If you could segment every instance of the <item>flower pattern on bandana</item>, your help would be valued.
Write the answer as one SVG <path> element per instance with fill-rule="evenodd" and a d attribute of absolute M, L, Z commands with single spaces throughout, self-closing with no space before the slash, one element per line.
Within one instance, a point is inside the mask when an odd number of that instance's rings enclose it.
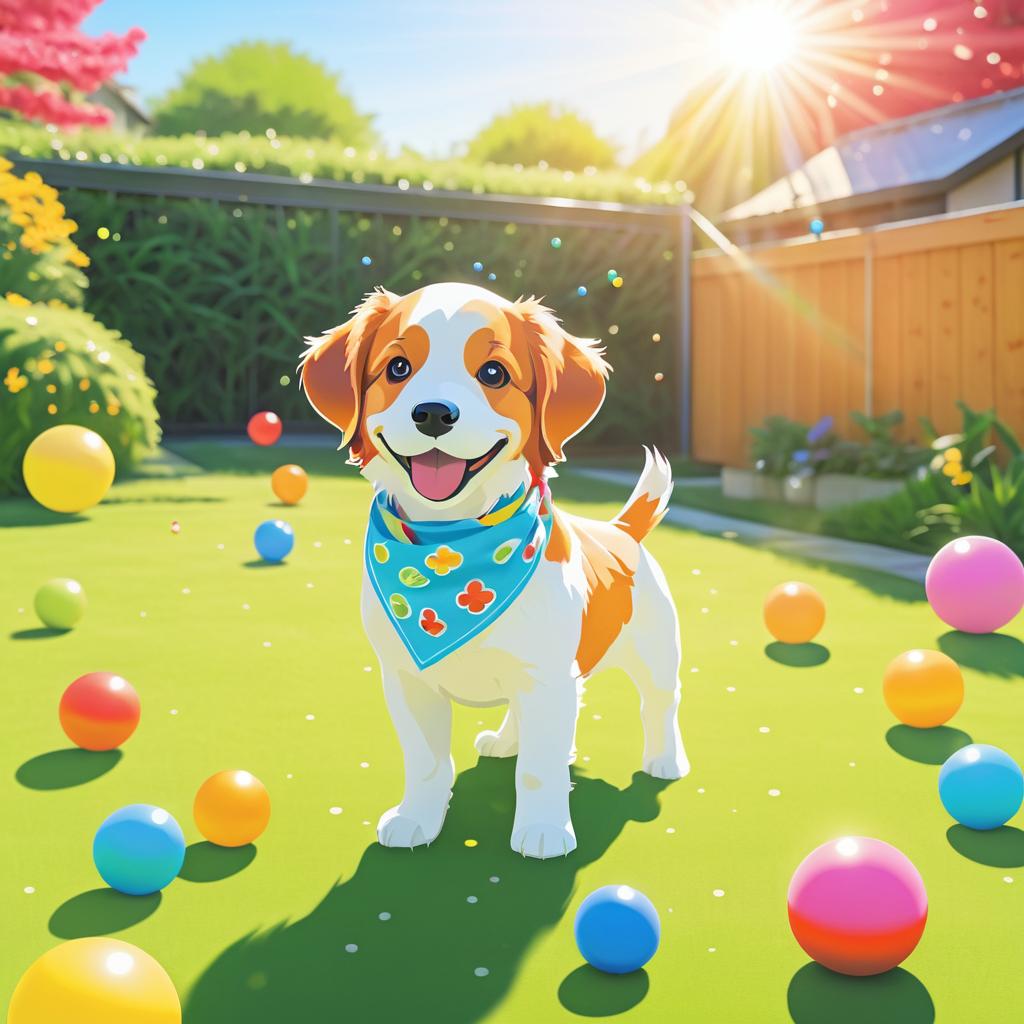
<path fill-rule="evenodd" d="M 440 636 L 447 630 L 447 623 L 440 619 L 434 609 L 428 607 L 423 609 L 420 616 L 419 623 L 422 630 L 435 638 Z"/>
<path fill-rule="evenodd" d="M 463 556 L 458 552 L 447 546 L 442 544 L 434 552 L 425 558 L 425 565 L 439 576 L 444 576 L 453 570 L 459 568 L 463 562 Z"/>
<path fill-rule="evenodd" d="M 494 590 L 487 589 L 481 579 L 474 579 L 469 581 L 463 591 L 457 595 L 456 602 L 459 606 L 466 609 L 470 614 L 477 615 L 482 614 L 495 599 L 496 595 Z"/>

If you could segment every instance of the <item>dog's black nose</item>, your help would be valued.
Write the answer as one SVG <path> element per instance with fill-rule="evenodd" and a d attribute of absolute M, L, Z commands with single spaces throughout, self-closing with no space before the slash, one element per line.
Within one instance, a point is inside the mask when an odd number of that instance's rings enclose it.
<path fill-rule="evenodd" d="M 421 403 L 416 405 L 412 412 L 412 418 L 418 430 L 428 436 L 436 438 L 450 431 L 459 417 L 459 408 L 450 402 L 442 401 Z"/>

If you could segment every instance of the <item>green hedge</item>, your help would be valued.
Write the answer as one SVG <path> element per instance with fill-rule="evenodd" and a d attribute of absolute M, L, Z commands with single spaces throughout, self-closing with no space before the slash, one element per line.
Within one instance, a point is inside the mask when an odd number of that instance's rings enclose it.
<path fill-rule="evenodd" d="M 4 374 L 0 395 L 0 494 L 24 493 L 21 465 L 28 443 L 43 430 L 63 422 L 86 426 L 103 436 L 114 453 L 119 477 L 130 471 L 143 456 L 154 449 L 160 438 L 154 388 L 145 373 L 143 359 L 126 340 L 82 310 L 54 308 L 44 304 L 16 305 L 0 299 L 0 367 Z"/>
<path fill-rule="evenodd" d="M 245 133 L 214 137 L 186 136 L 178 137 L 136 136 L 89 130 L 72 133 L 53 133 L 41 127 L 0 122 L 0 149 L 27 157 L 94 161 L 127 165 L 181 167 L 259 173 L 354 182 L 503 194 L 550 196 L 635 203 L 677 203 L 687 196 L 685 182 L 651 182 L 625 171 L 569 172 L 545 168 L 473 163 L 467 160 L 428 160 L 407 152 L 391 157 L 372 150 L 359 151 L 330 140 L 314 139 L 252 137 Z"/>
<path fill-rule="evenodd" d="M 658 234 L 560 228 L 561 247 L 552 247 L 550 227 L 427 218 L 379 217 L 66 190 L 61 195 L 93 260 L 86 303 L 96 317 L 134 340 L 157 387 L 164 425 L 240 425 L 258 408 L 276 409 L 285 419 L 316 419 L 294 381 L 303 335 L 315 334 L 344 320 L 363 294 L 379 283 L 400 294 L 434 281 L 475 281 L 510 297 L 534 293 L 545 296 L 574 334 L 603 338 L 614 370 L 606 408 L 585 434 L 586 442 L 614 447 L 656 442 L 671 449 L 678 437 L 676 292 L 678 267 L 671 222 Z M 338 217 L 339 250 L 332 252 L 330 217 Z M 623 277 L 622 287 L 613 287 L 607 274 L 613 268 Z"/>

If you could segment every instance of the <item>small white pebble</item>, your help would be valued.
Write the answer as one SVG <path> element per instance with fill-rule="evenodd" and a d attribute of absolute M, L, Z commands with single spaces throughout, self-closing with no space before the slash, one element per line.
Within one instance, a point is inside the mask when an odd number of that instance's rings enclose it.
<path fill-rule="evenodd" d="M 191 591 L 189 587 L 185 587 L 183 588 L 182 589 L 182 594 L 184 595 L 188 595 L 192 592 Z"/>
<path fill-rule="evenodd" d="M 768 790 L 768 795 L 771 797 L 777 797 L 781 795 L 781 790 L 773 788 Z"/>
<path fill-rule="evenodd" d="M 1012 876 L 1004 876 L 1003 879 L 1004 883 L 1011 884 L 1012 884 L 1014 880 Z"/>
<path fill-rule="evenodd" d="M 666 829 L 666 833 L 669 834 L 675 834 L 676 830 L 674 827 L 667 827 Z"/>
<path fill-rule="evenodd" d="M 147 616 L 147 612 L 145 611 L 140 611 L 139 616 L 140 614 L 140 618 L 146 618 Z"/>
<path fill-rule="evenodd" d="M 348 538 L 344 538 L 343 543 L 346 545 L 351 545 L 352 541 Z"/>
<path fill-rule="evenodd" d="M 360 767 L 365 769 L 366 768 L 370 767 L 370 766 L 369 762 L 360 762 Z"/>
<path fill-rule="evenodd" d="M 734 686 L 727 686 L 726 689 L 727 692 L 732 693 L 736 692 L 736 687 Z"/>
<path fill-rule="evenodd" d="M 701 575 L 701 570 L 699 569 L 692 569 L 691 572 L 692 575 L 697 576 Z"/>
<path fill-rule="evenodd" d="M 342 814 L 343 810 L 340 806 L 333 806 L 329 808 L 329 813 L 336 816 Z"/>
<path fill-rule="evenodd" d="M 709 612 L 709 608 L 707 607 L 702 607 L 701 609 L 701 613 L 704 614 L 708 614 Z"/>
<path fill-rule="evenodd" d="M 175 717 L 178 713 L 178 709 L 170 709 L 169 714 Z"/>
<path fill-rule="evenodd" d="M 35 893 L 36 891 L 35 887 L 30 885 L 31 886 L 25 886 L 23 890 L 25 894 L 29 894 L 30 895 Z"/>
<path fill-rule="evenodd" d="M 758 731 L 762 734 L 767 734 L 770 732 L 770 728 L 766 726 L 761 726 Z"/>
<path fill-rule="evenodd" d="M 367 665 L 363 667 L 363 672 L 368 673 L 372 672 L 372 666 L 368 665 Z"/>
<path fill-rule="evenodd" d="M 729 642 L 730 646 L 736 647 L 740 643 L 736 640 L 730 640 Z"/>
<path fill-rule="evenodd" d="M 349 953 L 356 953 L 358 950 L 358 945 L 354 943 L 350 943 L 345 945 L 345 951 Z"/>
<path fill-rule="evenodd" d="M 856 767 L 856 762 L 852 761 L 850 762 L 849 763 L 849 767 L 853 768 Z"/>
<path fill-rule="evenodd" d="M 864 692 L 864 688 L 862 687 L 856 687 L 852 689 L 855 694 L 863 694 Z"/>
<path fill-rule="evenodd" d="M 286 779 L 290 780 L 294 778 L 293 773 L 287 773 L 286 775 Z"/>
<path fill-rule="evenodd" d="M 247 611 L 250 610 L 250 606 L 247 602 L 242 604 L 242 609 Z"/>
<path fill-rule="evenodd" d="M 690 674 L 695 674 L 699 672 L 699 668 L 697 667 L 691 667 L 690 670 Z"/>
<path fill-rule="evenodd" d="M 489 969 L 485 967 L 478 967 L 473 970 L 476 977 L 485 977 L 489 975 Z"/>
<path fill-rule="evenodd" d="M 269 648 L 272 646 L 272 642 L 268 641 L 264 641 L 262 645 L 265 648 Z"/>
<path fill-rule="evenodd" d="M 315 720 L 315 715 L 311 714 L 307 714 L 305 717 L 307 721 L 311 721 Z"/>
<path fill-rule="evenodd" d="M 708 947 L 708 952 L 711 953 L 715 953 L 716 951 L 716 947 Z"/>
<path fill-rule="evenodd" d="M 583 756 L 582 760 L 585 762 L 589 762 L 591 760 L 590 756 Z"/>
<path fill-rule="evenodd" d="M 490 876 L 489 880 L 492 884 L 496 884 L 500 882 L 500 877 L 498 876 Z"/>
<path fill-rule="evenodd" d="M 384 912 L 379 913 L 378 918 L 381 921 L 389 921 L 392 915 L 388 912 L 384 911 Z"/>
<path fill-rule="evenodd" d="M 712 893 L 714 897 L 719 898 L 723 897 L 725 895 L 725 891 L 721 889 L 714 889 Z"/>
<path fill-rule="evenodd" d="M 697 789 L 697 793 L 700 794 L 704 794 L 705 792 L 705 788 L 701 787 Z"/>
<path fill-rule="evenodd" d="M 468 896 L 465 901 L 470 904 L 474 904 L 478 902 L 478 897 L 474 896 Z"/>
<path fill-rule="evenodd" d="M 322 542 L 318 540 L 313 543 L 314 548 L 321 548 L 322 546 Z"/>
<path fill-rule="evenodd" d="M 592 716 L 594 720 L 601 720 L 602 716 L 599 714 L 595 714 Z"/>
<path fill-rule="evenodd" d="M 369 820 L 365 820 L 361 822 L 363 826 L 370 826 L 371 822 Z"/>
<path fill-rule="evenodd" d="M 312 582 L 307 582 L 306 584 L 306 588 L 309 589 L 313 589 L 314 587 L 314 583 Z"/>

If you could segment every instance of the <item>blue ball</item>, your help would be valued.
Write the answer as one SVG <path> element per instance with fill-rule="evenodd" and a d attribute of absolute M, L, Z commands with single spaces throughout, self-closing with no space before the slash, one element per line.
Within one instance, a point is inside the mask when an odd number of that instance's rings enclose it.
<path fill-rule="evenodd" d="M 1019 765 L 1003 750 L 987 744 L 971 744 L 959 750 L 947 759 L 939 773 L 939 796 L 947 812 L 961 824 L 976 830 L 988 830 L 1000 827 L 1016 814 L 1024 801 L 1024 775 Z"/>
<path fill-rule="evenodd" d="M 577 293 L 580 297 L 584 297 L 588 294 L 588 290 L 586 286 L 580 285 L 577 289 Z"/>
<path fill-rule="evenodd" d="M 93 860 L 102 878 L 110 887 L 130 895 L 145 895 L 164 889 L 178 874 L 185 858 L 185 839 L 179 824 L 167 811 L 151 805 L 133 804 L 122 808 L 110 815 L 97 830 L 93 845 Z"/>
<path fill-rule="evenodd" d="M 364 256 L 360 259 L 363 266 L 368 267 L 372 265 L 372 258 L 369 256 Z"/>
<path fill-rule="evenodd" d="M 483 262 L 477 261 L 473 263 L 473 270 L 480 273 L 483 269 Z"/>
<path fill-rule="evenodd" d="M 642 893 L 626 885 L 608 885 L 596 890 L 586 897 L 575 916 L 575 938 L 580 952 L 588 963 L 606 973 L 621 974 L 636 971 L 649 961 L 658 948 L 660 937 L 660 923 L 658 915 L 651 901 Z"/>
<path fill-rule="evenodd" d="M 810 221 L 809 229 L 812 234 L 819 236 L 824 232 L 824 222 L 819 218 L 815 218 Z"/>
<path fill-rule="evenodd" d="M 258 553 L 265 561 L 274 563 L 282 561 L 291 551 L 294 545 L 294 533 L 292 527 L 285 521 L 279 519 L 265 521 L 258 526 L 254 535 L 254 543 Z"/>
<path fill-rule="evenodd" d="M 492 281 L 496 280 L 496 274 L 492 272 L 487 275 L 488 280 Z"/>

